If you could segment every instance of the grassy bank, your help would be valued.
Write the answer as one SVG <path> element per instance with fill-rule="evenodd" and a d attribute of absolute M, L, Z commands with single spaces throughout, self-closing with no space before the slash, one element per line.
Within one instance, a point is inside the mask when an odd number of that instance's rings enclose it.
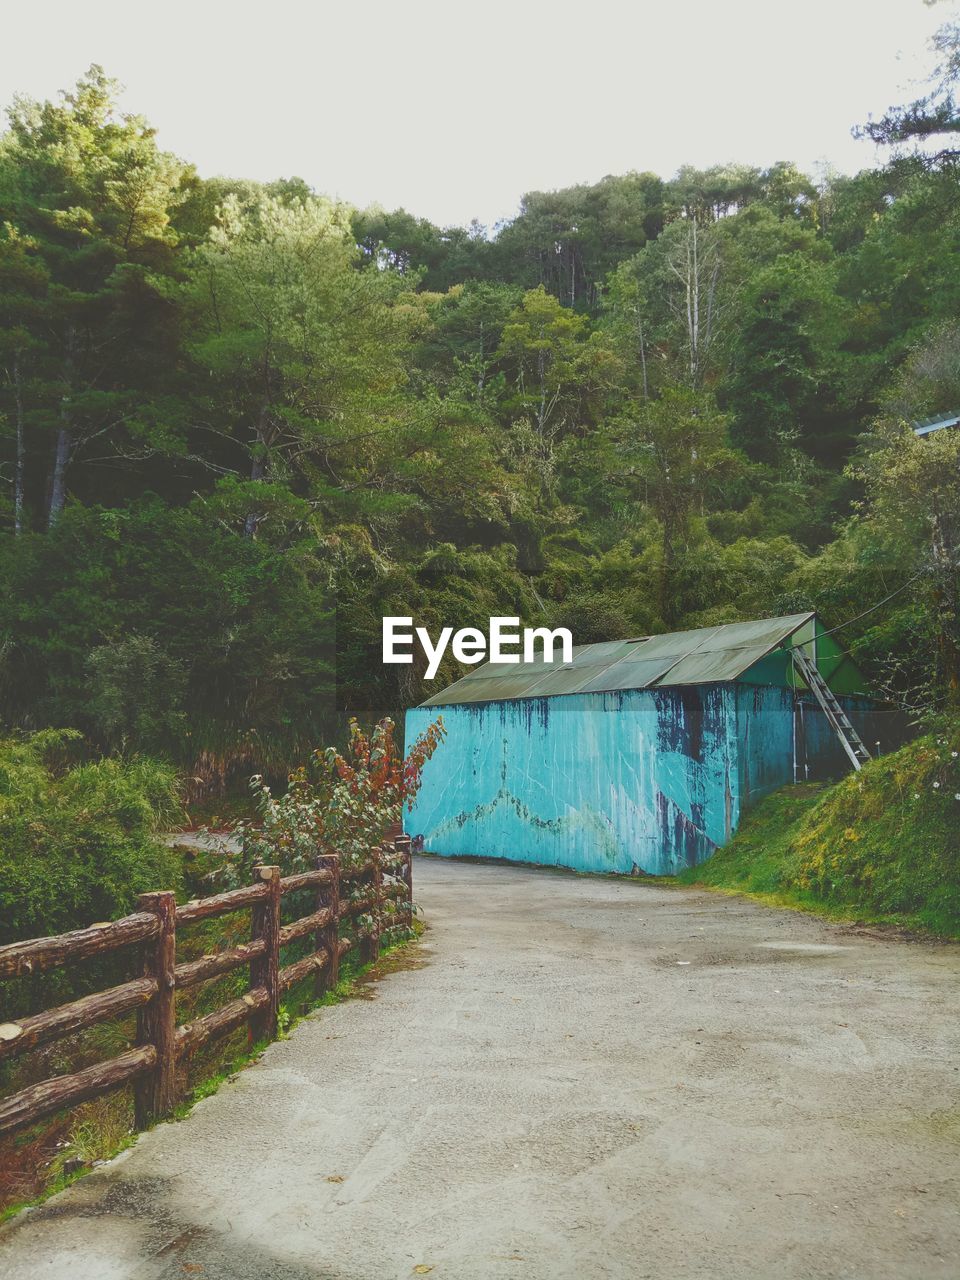
<path fill-rule="evenodd" d="M 892 924 L 960 939 L 960 723 L 954 721 L 940 732 L 929 734 L 829 786 L 798 785 L 780 789 L 747 815 L 733 840 L 705 863 L 682 874 L 680 880 L 751 895 L 776 904 L 817 911 L 841 918 Z"/>

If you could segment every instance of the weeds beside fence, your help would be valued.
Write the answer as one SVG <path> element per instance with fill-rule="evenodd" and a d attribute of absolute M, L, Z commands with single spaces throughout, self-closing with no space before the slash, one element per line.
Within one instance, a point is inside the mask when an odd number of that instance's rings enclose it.
<path fill-rule="evenodd" d="M 177 906 L 172 891 L 142 894 L 135 914 L 54 937 L 27 940 L 0 947 L 0 980 L 25 977 L 133 946 L 143 946 L 142 976 L 0 1026 L 0 1064 L 44 1044 L 137 1010 L 136 1044 L 119 1055 L 70 1074 L 51 1077 L 0 1100 L 0 1136 L 25 1128 L 51 1115 L 132 1082 L 138 1129 L 171 1114 L 177 1102 L 177 1066 L 200 1046 L 247 1023 L 251 1042 L 275 1039 L 281 995 L 312 975 L 318 996 L 337 985 L 341 957 L 357 946 L 365 963 L 378 959 L 381 935 L 387 928 L 412 924 L 412 867 L 408 836 L 374 849 L 362 866 L 344 865 L 336 854 L 317 855 L 316 868 L 283 878 L 277 866 L 257 866 L 251 885 Z M 245 910 L 251 911 L 250 941 L 191 961 L 177 963 L 177 932 L 193 923 Z M 177 992 L 249 965 L 249 988 L 245 994 L 192 1021 L 180 1024 L 177 1019 Z M 284 897 L 310 898 L 306 912 L 284 922 L 281 912 Z M 282 967 L 283 950 L 308 938 L 313 946 L 309 953 Z"/>

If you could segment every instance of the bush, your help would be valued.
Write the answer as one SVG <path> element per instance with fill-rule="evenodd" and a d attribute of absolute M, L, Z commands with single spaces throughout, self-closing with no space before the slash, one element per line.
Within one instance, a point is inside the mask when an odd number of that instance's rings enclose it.
<path fill-rule="evenodd" d="M 31 937 L 57 933 L 121 916 L 133 909 L 138 893 L 179 887 L 179 857 L 157 837 L 180 816 L 176 775 L 169 766 L 147 758 L 108 758 L 70 764 L 63 759 L 81 735 L 71 730 L 47 730 L 27 737 L 0 739 L 0 944 Z"/>
<path fill-rule="evenodd" d="M 234 829 L 240 848 L 237 854 L 228 854 L 217 874 L 232 886 L 249 882 L 256 861 L 280 866 L 284 876 L 312 868 L 318 851 L 337 852 L 343 865 L 361 865 L 401 819 L 404 802 L 411 806 L 420 786 L 423 766 L 446 736 L 441 716 L 437 718 L 402 757 L 394 736 L 394 722 L 387 717 L 377 723 L 368 736 L 352 718 L 347 756 L 332 748 L 316 749 L 309 764 L 291 773 L 288 790 L 278 800 L 260 776 L 251 780 L 261 817 L 257 823 L 239 822 Z"/>
<path fill-rule="evenodd" d="M 636 632 L 626 614 L 613 602 L 600 594 L 579 599 L 569 600 L 556 605 L 551 612 L 550 622 L 553 627 L 566 627 L 571 633 L 574 645 L 596 643 L 627 638 Z"/>
<path fill-rule="evenodd" d="M 186 668 L 163 651 L 151 636 L 132 633 L 94 648 L 85 663 L 88 685 L 87 712 L 98 740 L 110 751 L 125 751 L 138 748 L 173 756 L 178 751 L 187 726 L 183 707 L 186 691 Z"/>

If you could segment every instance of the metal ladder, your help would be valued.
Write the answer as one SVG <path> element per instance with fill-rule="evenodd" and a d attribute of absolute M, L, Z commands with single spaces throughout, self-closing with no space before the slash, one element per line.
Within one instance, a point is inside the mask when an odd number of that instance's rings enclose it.
<path fill-rule="evenodd" d="M 860 771 L 863 763 L 872 757 L 847 716 L 838 700 L 820 673 L 814 661 L 799 648 L 793 647 L 792 654 L 795 668 L 800 673 L 817 700 L 831 726 L 837 735 L 855 770 Z"/>

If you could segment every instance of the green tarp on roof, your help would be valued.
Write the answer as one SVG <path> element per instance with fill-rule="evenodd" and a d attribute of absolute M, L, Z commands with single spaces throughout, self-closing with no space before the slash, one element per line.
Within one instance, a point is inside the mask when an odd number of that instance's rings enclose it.
<path fill-rule="evenodd" d="M 781 617 L 723 625 L 630 640 L 575 646 L 571 664 L 536 662 L 513 665 L 486 663 L 420 705 L 435 706 L 512 699 L 733 681 L 792 636 L 796 644 L 814 638 L 814 614 L 810 612 Z"/>

